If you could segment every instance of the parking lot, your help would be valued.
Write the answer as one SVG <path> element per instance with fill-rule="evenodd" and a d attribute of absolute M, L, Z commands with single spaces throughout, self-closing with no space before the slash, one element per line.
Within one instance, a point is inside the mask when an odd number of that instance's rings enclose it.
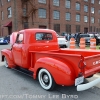
<path fill-rule="evenodd" d="M 58 86 L 54 89 L 56 90 L 50 91 L 46 91 L 42 89 L 38 82 L 38 80 L 34 80 L 33 78 L 23 74 L 23 73 L 18 72 L 12 69 L 9 69 L 4 67 L 4 63 L 1 63 L 0 61 L 0 100 L 31 100 L 29 99 L 38 100 L 48 100 L 46 99 L 51 100 L 99 100 L 100 98 L 100 84 L 97 85 L 88 90 L 80 92 L 76 91 L 76 87 L 74 86 L 66 87 L 62 86 Z M 87 81 L 91 81 L 97 78 L 98 77 L 100 77 L 100 73 L 97 74 L 92 77 L 92 78 L 84 80 Z M 2 50 L 4 48 L 10 48 L 10 46 L 8 45 L 0 45 L 0 50 Z"/>

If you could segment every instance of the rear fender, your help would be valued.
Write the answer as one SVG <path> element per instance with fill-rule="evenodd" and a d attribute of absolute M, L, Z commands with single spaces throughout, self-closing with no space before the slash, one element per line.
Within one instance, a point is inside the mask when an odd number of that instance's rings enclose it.
<path fill-rule="evenodd" d="M 71 70 L 71 65 L 60 61 L 56 59 L 47 57 L 42 58 L 38 59 L 35 65 L 34 70 L 34 77 L 35 79 L 38 75 L 39 70 L 42 68 L 44 68 L 49 71 L 52 76 L 57 84 L 62 85 L 73 85 L 74 83 L 74 78 L 75 80 L 74 76 L 75 76 L 72 69 Z"/>
<path fill-rule="evenodd" d="M 13 58 L 12 53 L 10 49 L 3 49 L 1 52 L 1 60 L 3 63 L 4 59 L 5 56 L 8 62 L 9 67 L 12 68 L 16 65 L 15 64 Z"/>

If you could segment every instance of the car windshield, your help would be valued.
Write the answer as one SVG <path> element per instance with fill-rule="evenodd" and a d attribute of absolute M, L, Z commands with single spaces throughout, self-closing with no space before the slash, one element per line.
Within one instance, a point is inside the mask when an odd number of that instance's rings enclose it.
<path fill-rule="evenodd" d="M 5 38 L 0 38 L 0 40 L 3 40 Z"/>
<path fill-rule="evenodd" d="M 90 37 L 90 35 L 86 34 L 81 34 L 80 37 Z"/>

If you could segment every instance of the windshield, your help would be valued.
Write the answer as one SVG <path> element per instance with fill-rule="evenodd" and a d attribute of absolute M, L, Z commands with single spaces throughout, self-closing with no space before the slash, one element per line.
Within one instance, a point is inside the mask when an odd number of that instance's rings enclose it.
<path fill-rule="evenodd" d="M 80 37 L 89 37 L 91 36 L 87 34 L 84 34 L 80 35 Z"/>

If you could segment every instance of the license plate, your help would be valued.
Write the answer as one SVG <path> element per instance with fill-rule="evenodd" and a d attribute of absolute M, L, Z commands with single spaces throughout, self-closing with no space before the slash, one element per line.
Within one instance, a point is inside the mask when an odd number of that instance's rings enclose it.
<path fill-rule="evenodd" d="M 75 86 L 76 86 L 84 82 L 84 76 L 80 77 L 79 77 L 75 79 Z"/>

